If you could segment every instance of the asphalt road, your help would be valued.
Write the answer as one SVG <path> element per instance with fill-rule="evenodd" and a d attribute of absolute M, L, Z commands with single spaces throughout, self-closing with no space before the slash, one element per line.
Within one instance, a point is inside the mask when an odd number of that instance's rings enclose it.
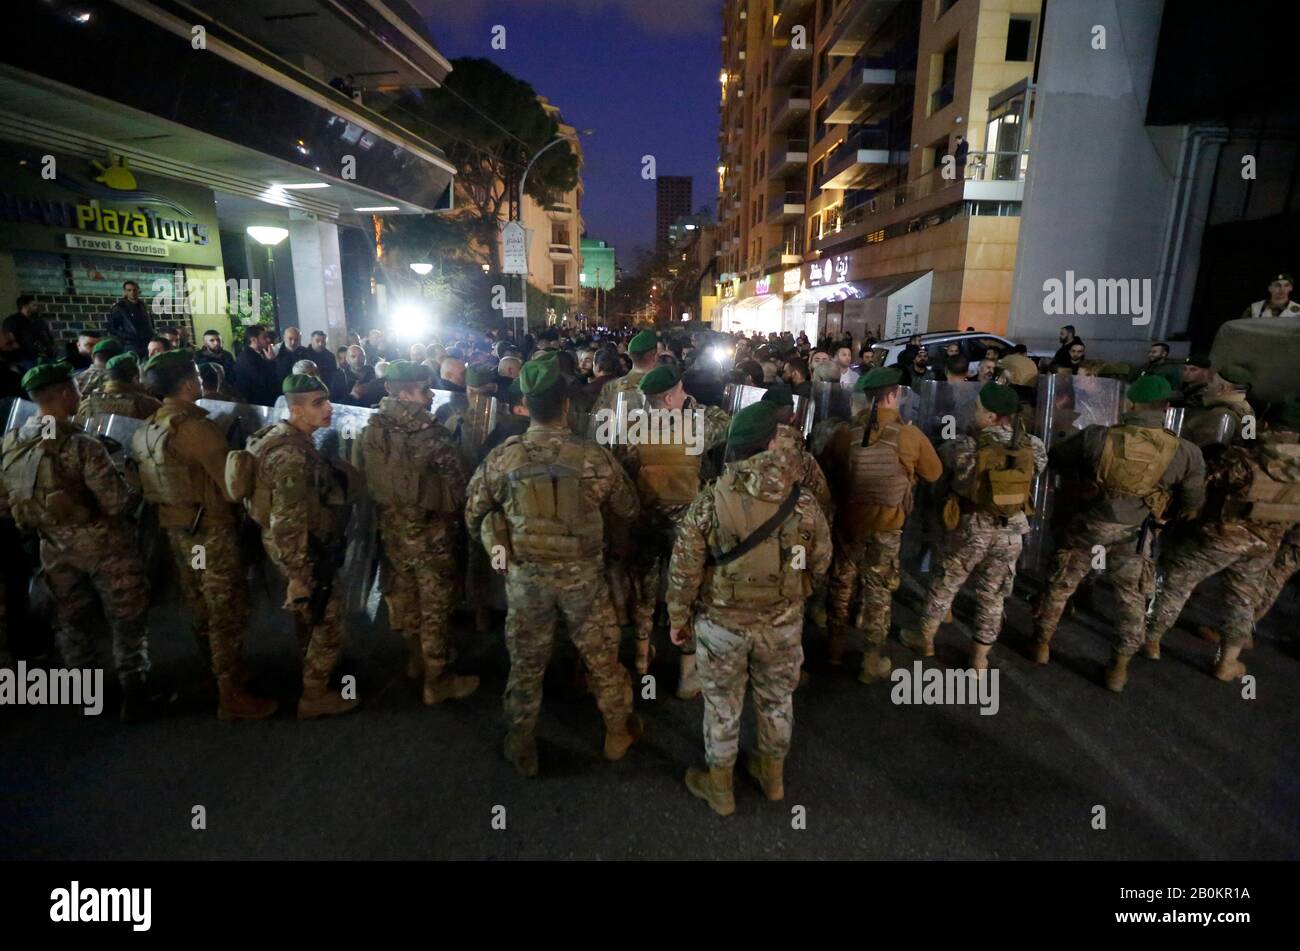
<path fill-rule="evenodd" d="M 683 788 L 682 773 L 701 757 L 701 702 L 674 699 L 675 663 L 656 665 L 658 700 L 637 700 L 650 732 L 621 764 L 603 762 L 601 722 L 590 697 L 576 697 L 558 667 L 549 681 L 540 732 L 542 775 L 533 781 L 518 777 L 500 755 L 500 702 L 506 666 L 500 630 L 477 636 L 465 616 L 457 617 L 462 669 L 485 674 L 481 690 L 466 702 L 425 709 L 414 686 L 400 678 L 403 648 L 387 629 L 356 623 L 344 668 L 357 675 L 362 708 L 348 716 L 299 724 L 288 711 L 262 722 L 219 723 L 211 711 L 177 709 L 164 719 L 127 728 L 111 714 L 85 718 L 77 708 L 0 708 L 0 857 L 45 859 L 424 859 L 431 858 L 1294 859 L 1300 856 L 1300 755 L 1300 660 L 1295 593 L 1289 591 L 1246 658 L 1259 695 L 1253 701 L 1207 675 L 1214 649 L 1190 632 L 1214 605 L 1213 588 L 1197 596 L 1158 662 L 1134 658 L 1128 690 L 1116 697 L 1099 685 L 1109 621 L 1097 614 L 1066 619 L 1050 667 L 1038 669 L 1022 653 L 1028 605 L 1016 599 L 992 661 L 1000 671 L 999 711 L 983 717 L 977 707 L 894 705 L 888 684 L 861 686 L 850 673 L 824 667 L 824 643 L 809 634 L 811 683 L 796 694 L 794 748 L 786 767 L 786 802 L 770 804 L 738 773 L 736 815 L 722 820 Z M 252 661 L 261 672 L 253 687 L 284 699 L 290 712 L 297 687 L 295 654 L 286 616 L 256 598 Z M 175 685 L 201 672 L 181 608 L 157 606 L 151 619 L 158 680 Z M 944 626 L 932 667 L 960 665 L 966 645 L 960 601 L 957 624 Z M 913 597 L 905 591 L 896 602 L 895 623 L 911 622 Z M 914 655 L 891 640 L 894 663 L 912 664 Z M 206 808 L 206 830 L 191 828 L 193 806 Z M 1096 806 L 1105 806 L 1105 829 L 1093 829 Z M 742 746 L 752 742 L 752 718 L 747 718 Z M 798 805 L 806 827 L 793 828 Z"/>

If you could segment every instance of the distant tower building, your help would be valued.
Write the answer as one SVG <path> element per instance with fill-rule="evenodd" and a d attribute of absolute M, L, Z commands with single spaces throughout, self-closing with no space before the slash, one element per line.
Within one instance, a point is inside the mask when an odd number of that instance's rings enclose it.
<path fill-rule="evenodd" d="M 693 202 L 692 180 L 691 176 L 662 176 L 657 178 L 656 229 L 655 235 L 656 247 L 664 247 L 668 242 L 670 228 L 680 217 L 691 215 Z"/>

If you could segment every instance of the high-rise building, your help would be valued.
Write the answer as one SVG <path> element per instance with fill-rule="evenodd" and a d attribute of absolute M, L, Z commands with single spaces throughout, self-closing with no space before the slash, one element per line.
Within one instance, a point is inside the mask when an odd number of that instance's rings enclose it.
<path fill-rule="evenodd" d="M 1041 3 L 1031 0 L 726 0 L 724 26 L 719 174 L 720 328 L 888 335 L 971 326 L 992 332 L 1006 328 L 1027 156 L 1029 109 Z"/>
<path fill-rule="evenodd" d="M 656 226 L 655 239 L 656 247 L 663 247 L 669 241 L 669 229 L 680 218 L 691 214 L 693 199 L 693 179 L 689 176 L 661 176 L 656 179 Z"/>

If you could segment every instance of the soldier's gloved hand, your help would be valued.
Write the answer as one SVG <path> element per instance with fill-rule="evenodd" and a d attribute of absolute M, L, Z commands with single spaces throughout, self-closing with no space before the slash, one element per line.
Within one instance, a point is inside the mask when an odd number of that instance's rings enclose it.
<path fill-rule="evenodd" d="M 291 610 L 306 610 L 312 591 L 312 586 L 309 580 L 297 578 L 291 578 L 288 583 L 284 607 Z"/>

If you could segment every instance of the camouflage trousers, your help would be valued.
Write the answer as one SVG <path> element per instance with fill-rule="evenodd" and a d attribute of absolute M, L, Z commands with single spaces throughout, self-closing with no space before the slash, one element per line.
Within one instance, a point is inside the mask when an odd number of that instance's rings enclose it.
<path fill-rule="evenodd" d="M 1115 595 L 1116 619 L 1112 646 L 1117 653 L 1130 656 L 1138 651 L 1145 638 L 1146 598 L 1155 588 L 1155 573 L 1148 543 L 1141 554 L 1137 550 L 1140 527 L 1085 519 L 1067 533 L 1064 547 L 1057 551 L 1053 571 L 1035 612 L 1038 637 L 1049 641 L 1057 628 L 1069 598 L 1092 569 L 1094 545 L 1105 548 L 1105 575 L 1110 582 Z"/>
<path fill-rule="evenodd" d="M 183 595 L 191 615 L 191 629 L 202 653 L 210 662 L 213 673 L 218 677 L 233 673 L 239 662 L 247 629 L 248 613 L 246 584 L 234 524 L 219 524 L 211 527 L 203 527 L 192 533 L 186 527 L 170 527 L 165 529 Z M 202 548 L 202 562 L 197 561 L 196 545 Z"/>
<path fill-rule="evenodd" d="M 635 616 L 638 638 L 644 640 L 652 636 L 654 618 L 664 580 L 672 554 L 674 536 L 659 532 L 648 532 L 637 537 L 636 585 Z M 682 654 L 693 654 L 696 649 L 692 640 L 680 648 Z"/>
<path fill-rule="evenodd" d="M 973 576 L 976 607 L 974 640 L 983 644 L 993 644 L 997 639 L 1003 622 L 1005 601 L 1012 593 L 1016 572 L 1016 565 L 1023 547 L 1023 536 L 1014 531 L 964 525 L 947 534 L 940 545 L 938 564 L 930 582 L 924 619 L 937 627 L 948 613 L 962 585 Z"/>
<path fill-rule="evenodd" d="M 1273 607 L 1290 578 L 1300 569 L 1300 543 L 1289 540 L 1289 535 L 1282 543 L 1262 583 L 1262 589 L 1259 602 L 1256 607 L 1255 616 L 1256 621 L 1262 620 Z"/>
<path fill-rule="evenodd" d="M 848 543 L 837 536 L 834 541 L 834 556 L 830 573 L 827 616 L 831 634 L 845 634 L 850 626 L 864 630 L 868 646 L 877 647 L 885 644 L 890 626 L 892 595 L 901 585 L 900 563 L 901 531 L 872 533 L 864 542 Z M 859 608 L 854 623 L 850 624 L 849 615 L 855 584 L 860 594 Z"/>
<path fill-rule="evenodd" d="M 798 685 L 803 658 L 801 623 L 782 627 L 763 626 L 741 631 L 731 631 L 699 615 L 694 620 L 694 638 L 697 643 L 697 665 L 704 702 L 703 732 L 706 760 L 710 767 L 732 767 L 738 758 L 741 719 L 747 683 L 751 687 L 757 725 L 757 753 L 766 757 L 784 759 L 790 750 L 793 722 L 793 694 Z"/>
<path fill-rule="evenodd" d="M 1164 583 L 1156 599 L 1148 639 L 1158 641 L 1174 626 L 1196 587 L 1217 573 L 1223 576 L 1219 600 L 1222 607 L 1222 642 L 1229 645 L 1244 643 L 1252 634 L 1256 607 L 1263 596 L 1265 583 L 1280 540 L 1242 531 L 1233 533 L 1231 540 L 1205 535 L 1181 540 L 1162 555 L 1161 566 L 1164 572 Z"/>
<path fill-rule="evenodd" d="M 337 583 L 328 600 L 320 623 L 313 623 L 308 606 L 292 610 L 295 633 L 300 652 L 303 658 L 303 686 L 325 686 L 341 655 L 344 643 L 344 616 L 343 593 L 341 584 Z"/>
<path fill-rule="evenodd" d="M 552 652 L 557 619 L 562 616 L 570 636 L 588 672 L 590 686 L 606 725 L 621 729 L 632 710 L 632 689 L 629 675 L 618 659 L 619 632 L 601 565 L 584 563 L 564 563 L 545 565 L 510 562 L 506 582 L 508 608 L 504 631 L 511 665 L 504 698 L 504 718 L 511 733 L 533 734 L 541 711 L 544 672 Z"/>
<path fill-rule="evenodd" d="M 96 618 L 96 595 L 111 626 L 115 669 L 122 683 L 144 676 L 150 668 L 147 630 L 148 586 L 144 570 L 127 526 L 101 523 L 87 525 L 74 536 L 64 533 L 58 548 L 44 537 L 41 544 L 41 560 L 54 608 L 56 638 L 66 666 L 77 668 L 94 667 L 96 652 L 91 632 Z"/>
<path fill-rule="evenodd" d="M 459 537 L 458 524 L 443 518 L 416 519 L 384 512 L 380 519 L 384 551 L 386 587 L 384 594 L 388 607 L 391 627 L 400 632 L 405 640 L 417 640 L 424 660 L 427 679 L 436 679 L 448 664 L 450 648 L 447 625 L 455 606 L 459 576 L 456 557 Z"/>

